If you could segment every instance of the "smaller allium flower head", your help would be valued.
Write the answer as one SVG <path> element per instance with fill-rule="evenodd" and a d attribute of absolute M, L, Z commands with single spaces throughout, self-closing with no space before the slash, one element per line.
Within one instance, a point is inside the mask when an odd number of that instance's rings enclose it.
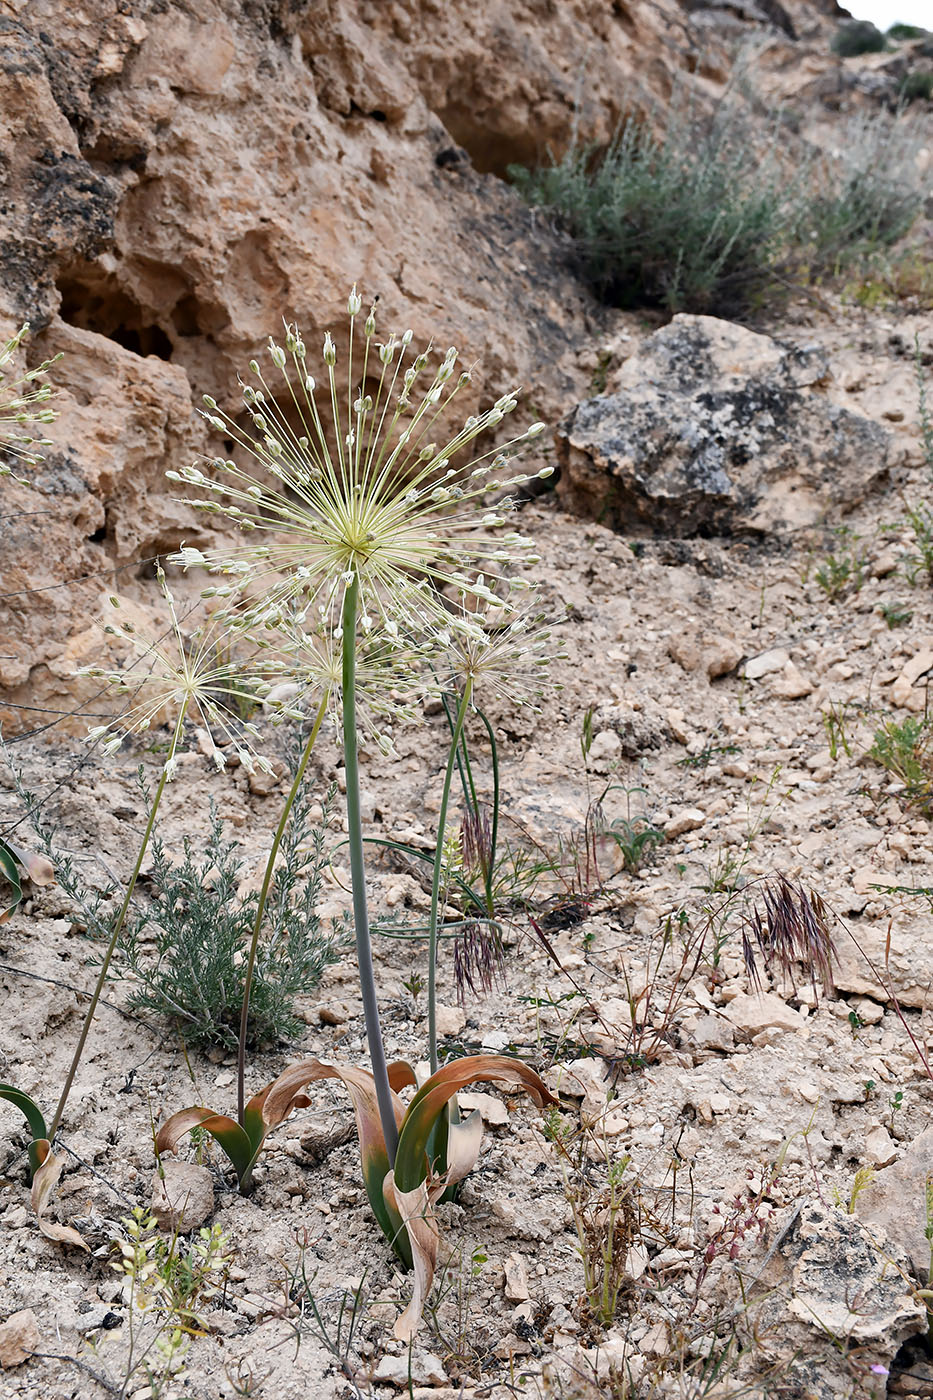
<path fill-rule="evenodd" d="M 32 369 L 11 378 L 10 364 L 28 333 L 30 324 L 25 323 L 13 337 L 0 347 L 0 477 L 11 477 L 22 485 L 31 484 L 15 473 L 9 459 L 28 465 L 36 465 L 41 459 L 40 449 L 52 446 L 50 439 L 34 435 L 33 425 L 50 423 L 59 415 L 48 405 L 54 391 L 49 385 L 41 382 L 42 376 L 62 355 L 57 356 Z"/>
<path fill-rule="evenodd" d="M 165 767 L 169 779 L 175 775 L 185 719 L 197 721 L 208 733 L 211 757 L 220 770 L 226 763 L 219 741 L 222 737 L 247 771 L 273 771 L 268 760 L 255 754 L 254 743 L 260 734 L 255 725 L 238 721 L 233 707 L 255 703 L 258 685 L 241 672 L 216 621 L 211 619 L 186 632 L 161 568 L 156 573 L 167 609 L 167 625 L 158 637 L 139 621 L 137 607 L 113 595 L 109 600 L 110 615 L 103 632 L 128 645 L 129 656 L 123 668 L 110 670 L 97 666 L 82 667 L 76 674 L 102 680 L 128 701 L 126 707 L 108 723 L 92 727 L 87 736 L 108 754 L 117 750 L 126 735 L 146 733 L 152 725 L 172 719 L 174 730 Z"/>
<path fill-rule="evenodd" d="M 481 575 L 467 601 L 475 603 L 449 612 L 435 637 L 435 665 L 448 690 L 462 691 L 469 683 L 472 695 L 486 704 L 494 696 L 512 706 L 535 705 L 544 689 L 548 664 L 563 655 L 554 635 L 553 625 L 542 615 L 527 610 L 517 611 L 513 605 L 489 591 Z"/>
<path fill-rule="evenodd" d="M 343 657 L 341 642 L 328 627 L 310 633 L 294 618 L 281 619 L 262 636 L 256 638 L 258 646 L 268 648 L 268 655 L 256 657 L 255 668 L 265 679 L 263 702 L 268 713 L 284 719 L 304 720 L 326 694 L 335 721 L 339 721 L 342 703 Z M 355 707 L 360 730 L 369 735 L 386 755 L 393 752 L 392 727 L 395 720 L 410 720 L 415 705 L 437 687 L 424 664 L 431 648 L 406 636 L 391 622 L 385 628 L 371 629 L 357 638 L 355 669 Z"/>
<path fill-rule="evenodd" d="M 473 442 L 516 409 L 516 393 L 507 393 L 451 434 L 445 428 L 453 401 L 471 379 L 469 370 L 457 371 L 457 349 L 451 346 L 430 369 L 431 353 L 411 350 L 411 331 L 378 343 L 374 308 L 359 325 L 363 302 L 354 286 L 348 299 L 349 333 L 339 375 L 337 342 L 327 331 L 322 346 L 323 373 L 316 379 L 304 339 L 295 326 L 285 325 L 284 345 L 270 341 L 273 388 L 257 361 L 251 363 L 252 382 L 244 386 L 243 400 L 252 428 L 243 429 L 208 397 L 204 416 L 216 431 L 234 440 L 259 469 L 257 476 L 231 459 L 214 458 L 207 472 L 197 465 L 168 475 L 205 493 L 190 503 L 202 510 L 226 516 L 253 538 L 237 550 L 185 551 L 174 558 L 185 567 L 198 563 L 228 580 L 204 592 L 236 598 L 248 589 L 253 602 L 240 614 L 246 625 L 270 621 L 292 600 L 317 609 L 321 624 L 338 628 L 344 590 L 354 581 L 359 585 L 362 630 L 377 622 L 424 626 L 441 615 L 440 589 L 471 592 L 477 573 L 519 568 L 533 556 L 533 545 L 516 533 L 500 535 L 510 503 L 485 508 L 483 499 L 531 480 L 528 475 L 500 478 L 511 456 L 544 430 L 538 423 L 498 447 L 470 457 Z"/>

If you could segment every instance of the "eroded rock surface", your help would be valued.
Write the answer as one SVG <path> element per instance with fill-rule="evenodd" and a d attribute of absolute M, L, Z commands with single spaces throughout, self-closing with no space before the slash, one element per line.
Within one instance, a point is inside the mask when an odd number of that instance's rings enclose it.
<path fill-rule="evenodd" d="M 890 435 L 877 424 L 830 402 L 818 390 L 830 372 L 825 354 L 816 346 L 786 346 L 769 337 L 712 317 L 678 315 L 623 363 L 611 391 L 578 404 L 561 424 L 557 441 L 562 470 L 558 491 L 566 508 L 628 533 L 725 534 L 737 531 L 772 532 L 814 524 L 831 509 L 836 515 L 857 505 L 886 474 Z"/>

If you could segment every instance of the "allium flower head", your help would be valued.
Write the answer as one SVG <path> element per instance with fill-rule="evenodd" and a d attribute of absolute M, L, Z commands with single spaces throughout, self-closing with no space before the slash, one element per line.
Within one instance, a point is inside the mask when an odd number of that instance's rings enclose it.
<path fill-rule="evenodd" d="M 452 401 L 470 380 L 470 371 L 457 371 L 457 350 L 452 347 L 429 369 L 430 352 L 413 353 L 410 332 L 377 343 L 374 308 L 360 327 L 361 300 L 354 286 L 348 301 L 349 336 L 338 382 L 336 342 L 328 331 L 322 346 L 323 374 L 315 379 L 304 340 L 296 328 L 286 324 L 283 344 L 269 342 L 274 391 L 256 360 L 250 363 L 253 382 L 243 387 L 243 402 L 252 428 L 244 429 L 208 398 L 205 418 L 217 432 L 233 439 L 261 470 L 258 476 L 228 458 L 214 458 L 209 472 L 196 465 L 168 475 L 206 494 L 190 503 L 202 510 L 227 516 L 252 538 L 233 551 L 182 550 L 174 559 L 185 566 L 199 564 L 228 580 L 205 592 L 238 598 L 249 587 L 252 600 L 239 614 L 244 626 L 275 620 L 278 611 L 296 599 L 339 633 L 340 602 L 349 583 L 359 582 L 363 634 L 375 621 L 425 625 L 440 612 L 438 589 L 473 590 L 475 574 L 520 566 L 532 552 L 531 543 L 515 533 L 501 537 L 494 533 L 505 521 L 507 504 L 485 509 L 485 496 L 528 481 L 528 475 L 499 479 L 511 455 L 544 429 L 538 423 L 498 448 L 470 457 L 471 444 L 514 410 L 517 396 L 511 392 L 450 435 L 444 428 Z"/>
<path fill-rule="evenodd" d="M 32 425 L 52 422 L 58 415 L 48 404 L 54 392 L 50 386 L 41 382 L 42 375 L 62 356 L 57 356 L 11 379 L 8 367 L 30 329 L 27 322 L 13 337 L 0 347 L 0 477 L 11 477 L 21 484 L 29 484 L 24 478 L 16 476 L 7 459 L 12 458 L 27 465 L 35 465 L 40 459 L 39 449 L 53 445 L 50 440 L 33 434 Z"/>
<path fill-rule="evenodd" d="M 385 629 L 374 629 L 357 640 L 355 667 L 355 704 L 359 727 L 372 737 L 385 754 L 392 752 L 392 723 L 397 719 L 410 719 L 414 704 L 437 687 L 424 663 L 431 650 L 428 642 L 418 643 L 403 635 L 391 621 Z M 309 633 L 290 619 L 275 624 L 268 642 L 256 636 L 259 646 L 269 646 L 269 656 L 255 658 L 255 671 L 264 677 L 263 707 L 282 718 L 302 721 L 326 694 L 336 721 L 342 702 L 342 645 L 329 628 Z"/>
<path fill-rule="evenodd" d="M 445 680 L 445 688 L 462 691 L 468 682 L 477 698 L 496 696 L 512 706 L 533 705 L 543 691 L 546 667 L 560 654 L 555 642 L 552 625 L 540 615 L 527 611 L 512 613 L 495 594 L 488 597 L 479 592 L 484 604 L 479 608 L 463 607 L 448 614 L 436 638 L 442 653 L 436 663 Z"/>
<path fill-rule="evenodd" d="M 106 754 L 118 749 L 125 735 L 142 733 L 172 714 L 175 719 L 175 730 L 165 767 L 169 778 L 174 777 L 184 718 L 196 720 L 207 732 L 211 745 L 211 757 L 220 770 L 226 761 L 218 740 L 222 736 L 247 771 L 273 771 L 268 760 L 254 753 L 253 746 L 260 733 L 254 724 L 237 720 L 231 707 L 255 703 L 258 686 L 246 678 L 230 654 L 215 618 L 187 631 L 178 616 L 174 600 L 160 567 L 157 574 L 168 612 L 167 626 L 159 637 L 139 622 L 135 606 L 114 596 L 109 599 L 112 620 L 105 623 L 104 632 L 128 644 L 132 657 L 122 669 L 108 670 L 98 666 L 82 667 L 77 674 L 102 679 L 128 700 L 127 707 L 110 722 L 89 729 L 89 739 L 100 744 Z"/>

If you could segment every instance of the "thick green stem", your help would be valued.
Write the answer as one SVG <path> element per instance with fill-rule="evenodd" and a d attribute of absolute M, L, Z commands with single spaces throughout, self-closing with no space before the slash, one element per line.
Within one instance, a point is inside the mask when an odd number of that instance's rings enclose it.
<path fill-rule="evenodd" d="M 177 721 L 168 756 L 155 793 L 137 859 L 103 959 L 98 977 L 85 1018 L 82 1029 L 48 1134 L 49 1142 L 53 1141 L 63 1115 L 78 1067 L 82 1056 L 119 936 L 122 930 L 154 826 L 157 812 L 168 778 L 169 768 L 181 735 L 186 706 L 184 705 Z"/>
<path fill-rule="evenodd" d="M 373 966 L 366 893 L 359 778 L 358 745 L 356 718 L 356 634 L 359 587 L 358 576 L 346 588 L 342 620 L 343 631 L 342 652 L 343 729 L 348 837 L 357 959 L 368 1046 L 382 1129 L 390 1167 L 394 1167 L 398 1143 L 398 1133 L 380 1025 Z"/>
<path fill-rule="evenodd" d="M 237 1077 L 237 1107 L 238 1121 L 243 1125 L 245 1106 L 245 1076 L 246 1044 L 251 990 L 261 928 L 277 856 L 290 814 L 299 790 L 322 723 L 325 716 L 330 694 L 329 690 L 324 693 L 311 731 L 305 745 L 275 833 L 265 869 L 253 926 L 245 976 L 238 1042 Z"/>
<path fill-rule="evenodd" d="M 437 840 L 434 863 L 429 930 L 428 979 L 427 997 L 428 1003 L 428 1026 L 430 1066 L 432 1075 L 438 1070 L 436 996 L 436 974 L 440 895 L 446 820 L 453 774 L 465 721 L 472 694 L 472 679 L 467 679 L 452 730 L 451 741 L 438 819 Z"/>

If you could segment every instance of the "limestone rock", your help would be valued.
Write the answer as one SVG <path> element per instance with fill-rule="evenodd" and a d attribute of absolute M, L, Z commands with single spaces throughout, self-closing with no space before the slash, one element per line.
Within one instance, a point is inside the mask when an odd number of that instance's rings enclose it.
<path fill-rule="evenodd" d="M 743 671 L 745 678 L 749 680 L 757 680 L 767 675 L 782 672 L 791 660 L 789 653 L 784 648 L 775 648 L 749 658 L 746 662 Z"/>
<path fill-rule="evenodd" d="M 687 671 L 702 670 L 710 681 L 727 674 L 735 669 L 743 655 L 742 647 L 733 638 L 705 630 L 684 630 L 673 634 L 668 643 L 670 656 Z"/>
<path fill-rule="evenodd" d="M 908 927 L 895 923 L 889 930 L 887 924 L 862 921 L 857 931 L 858 946 L 852 938 L 842 937 L 836 941 L 836 960 L 833 967 L 833 980 L 838 990 L 868 997 L 877 1002 L 887 1002 L 893 993 L 903 1007 L 930 1008 L 933 983 L 933 955 L 928 936 L 928 922 L 921 918 Z M 890 882 L 890 876 L 881 871 L 866 870 L 859 883 L 864 889 L 869 881 L 883 885 Z M 869 888 L 866 892 L 876 898 L 876 892 Z"/>
<path fill-rule="evenodd" d="M 214 1193 L 211 1173 L 208 1168 L 196 1164 L 165 1158 L 162 1163 L 162 1176 L 156 1173 L 153 1179 L 152 1212 L 162 1230 L 187 1233 L 202 1226 L 214 1210 Z"/>
<path fill-rule="evenodd" d="M 407 1389 L 410 1383 L 421 1385 L 439 1386 L 448 1384 L 448 1376 L 439 1358 L 418 1348 L 412 1348 L 410 1356 L 407 1350 L 399 1355 L 387 1355 L 382 1357 L 377 1366 L 373 1377 L 374 1381 L 388 1383 L 400 1389 Z"/>
<path fill-rule="evenodd" d="M 895 1161 L 897 1154 L 897 1144 L 882 1125 L 876 1124 L 867 1133 L 864 1140 L 862 1158 L 873 1167 L 885 1168 Z"/>
<path fill-rule="evenodd" d="M 706 814 L 699 807 L 685 807 L 675 811 L 664 824 L 664 832 L 667 837 L 673 839 L 702 826 L 706 819 Z"/>
<path fill-rule="evenodd" d="M 491 1094 L 480 1092 L 465 1092 L 458 1095 L 458 1103 L 466 1115 L 478 1109 L 486 1126 L 495 1127 L 503 1126 L 509 1122 L 509 1114 L 506 1105 L 502 1100 Z"/>
<path fill-rule="evenodd" d="M 802 1016 L 774 993 L 761 993 L 739 994 L 724 1007 L 725 1015 L 736 1029 L 746 1034 L 754 1036 L 766 1029 L 774 1028 L 783 1031 L 799 1031 L 807 1028 Z"/>
<path fill-rule="evenodd" d="M 506 1299 L 513 1302 L 524 1302 L 530 1298 L 526 1264 L 521 1255 L 514 1253 L 508 1256 L 504 1264 L 504 1291 Z"/>
<path fill-rule="evenodd" d="M 909 1256 L 918 1277 L 926 1279 L 930 1264 L 930 1243 L 925 1236 L 926 1222 L 925 1196 L 927 1179 L 933 1172 L 933 1128 L 926 1128 L 910 1145 L 902 1157 L 879 1172 L 871 1186 L 859 1194 L 856 1203 L 856 1215 L 870 1228 L 878 1228 Z"/>
<path fill-rule="evenodd" d="M 466 1014 L 463 1008 L 456 1006 L 450 1006 L 438 1004 L 436 1008 L 437 1031 L 440 1036 L 445 1037 L 459 1035 L 466 1025 Z"/>
<path fill-rule="evenodd" d="M 926 1320 L 923 1304 L 912 1297 L 902 1275 L 892 1268 L 890 1254 L 880 1247 L 858 1219 L 812 1201 L 801 1210 L 795 1243 L 788 1242 L 781 1248 L 786 1257 L 793 1258 L 794 1290 L 788 1309 L 807 1325 L 822 1328 L 834 1336 L 845 1335 L 863 1343 L 878 1342 L 893 1350 Z M 858 1308 L 853 1308 L 852 1284 L 859 1288 Z"/>
<path fill-rule="evenodd" d="M 36 1317 L 32 1309 L 24 1309 L 10 1315 L 4 1322 L 0 1323 L 0 1368 L 10 1368 L 22 1365 L 39 1346 L 39 1331 Z"/>
<path fill-rule="evenodd" d="M 914 1298 L 905 1274 L 907 1259 L 891 1239 L 866 1227 L 860 1219 L 811 1199 L 788 1211 L 754 1284 L 768 1293 L 758 1316 L 758 1324 L 780 1331 L 781 1377 L 791 1393 L 827 1400 L 842 1394 L 832 1349 L 838 1337 L 847 1337 L 850 1346 L 858 1346 L 864 1364 L 888 1367 L 905 1340 L 926 1329 L 926 1312 L 921 1300 Z"/>
<path fill-rule="evenodd" d="M 677 534 L 786 531 L 815 523 L 829 511 L 845 510 L 861 502 L 884 475 L 890 440 L 888 432 L 869 420 L 830 403 L 811 387 L 829 373 L 825 359 L 811 347 L 787 347 L 764 335 L 710 317 L 678 315 L 623 364 L 611 391 L 578 404 L 560 425 L 557 440 L 562 472 L 557 491 L 567 509 L 629 533 L 640 530 Z"/>

